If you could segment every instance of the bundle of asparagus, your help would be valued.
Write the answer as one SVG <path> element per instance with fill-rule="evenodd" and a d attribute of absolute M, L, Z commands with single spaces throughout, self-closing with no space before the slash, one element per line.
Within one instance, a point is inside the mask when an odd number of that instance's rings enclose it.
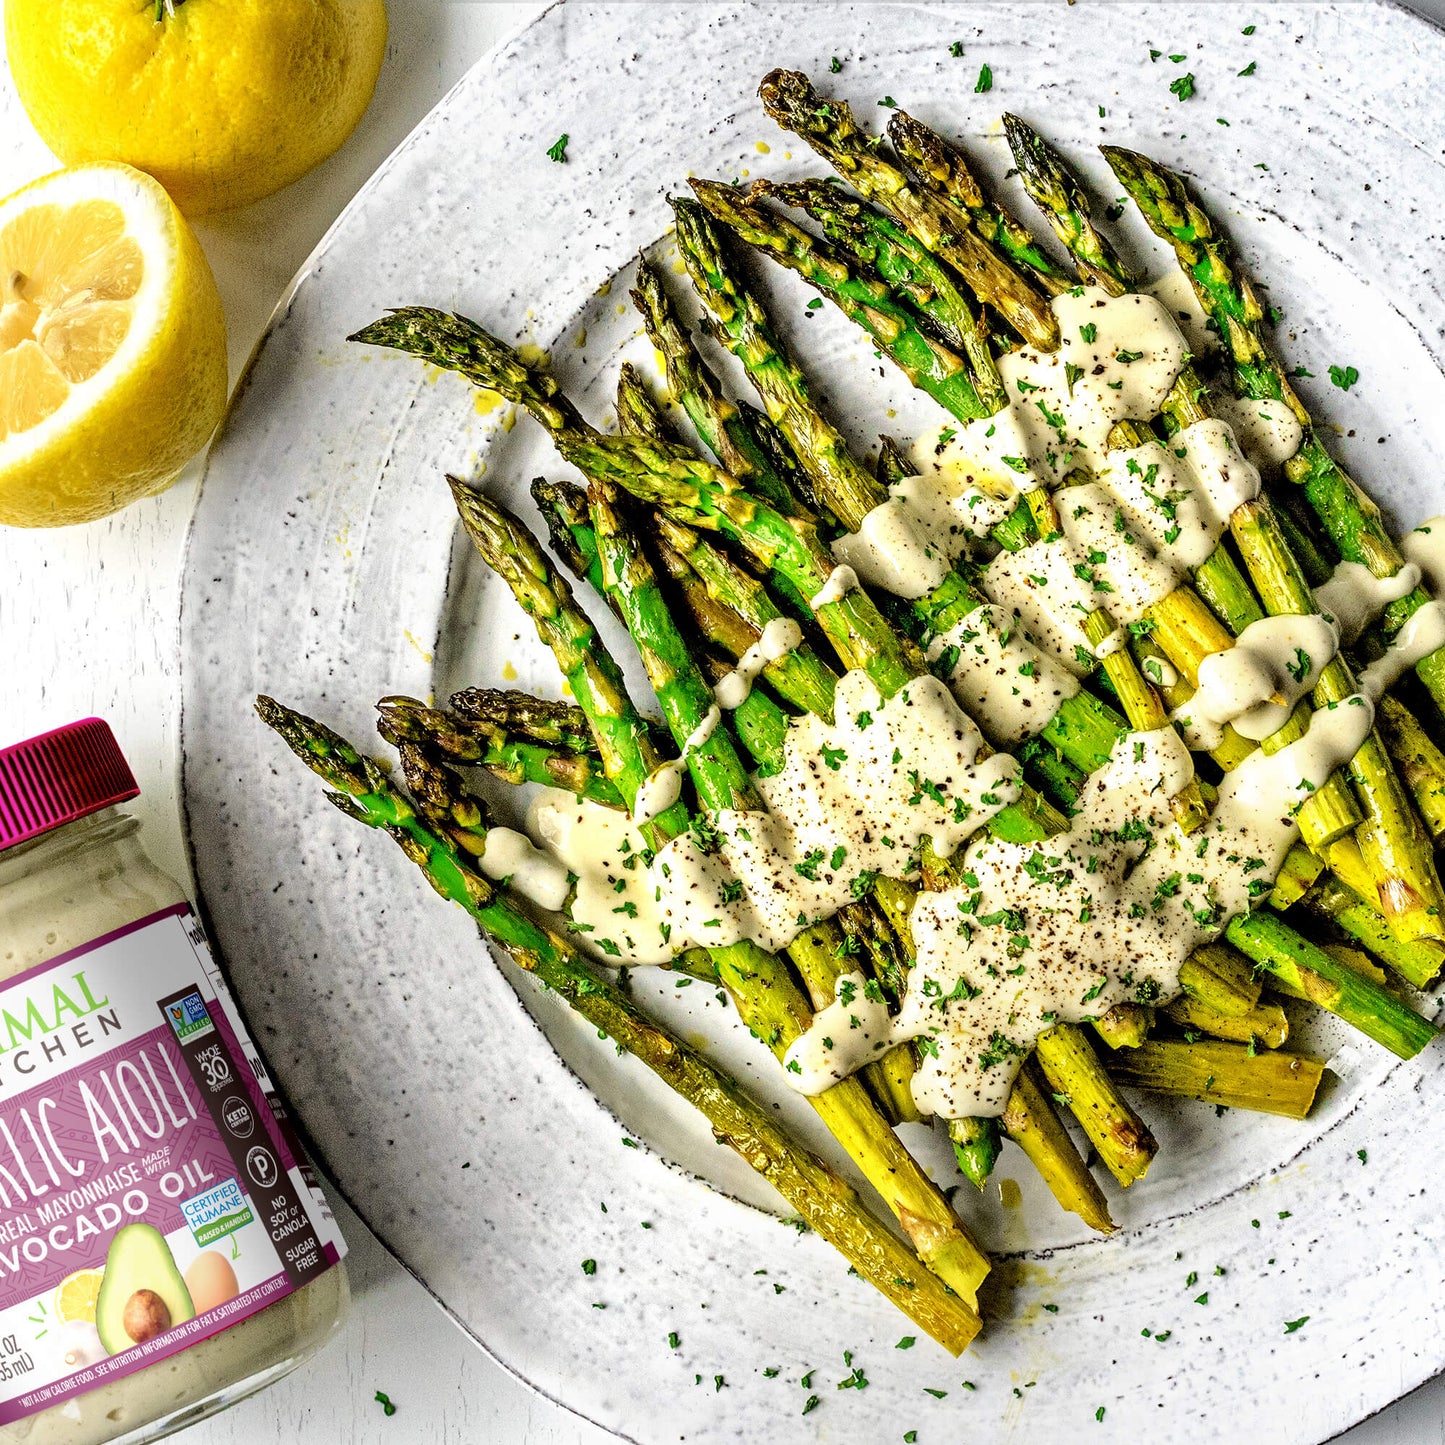
<path fill-rule="evenodd" d="M 696 1105 L 727 1141 L 920 1327 L 956 1353 L 978 1332 L 977 1291 L 989 1264 L 957 1213 L 892 1131 L 933 1111 L 946 1120 L 962 1173 L 982 1189 L 1006 1135 L 1020 1145 L 1063 1207 L 1107 1234 L 1110 1207 L 1065 1118 L 1121 1187 L 1145 1175 L 1158 1148 L 1121 1084 L 1302 1119 L 1311 1108 L 1324 1066 L 1286 1051 L 1289 998 L 1320 1006 L 1405 1059 L 1436 1034 L 1394 984 L 1427 985 L 1445 960 L 1444 901 L 1432 847 L 1445 832 L 1444 615 L 1361 491 L 1330 457 L 1265 336 L 1263 311 L 1227 242 L 1177 177 L 1137 154 L 1105 152 L 1153 228 L 1172 243 L 1224 345 L 1217 375 L 1177 348 L 1157 394 L 1120 374 L 1088 429 L 1063 411 L 1095 382 L 1073 361 L 1138 289 L 1061 155 L 1015 116 L 1005 122 L 1020 174 L 1076 274 L 978 183 L 961 152 L 900 110 L 887 128 L 892 154 L 798 73 L 774 72 L 761 83 L 764 108 L 853 182 L 691 183 L 697 199 L 673 200 L 677 244 L 715 340 L 738 358 L 762 406 L 727 396 L 649 261 L 639 261 L 634 299 L 697 445 L 676 436 L 635 368 L 621 370 L 615 436 L 591 427 L 548 374 L 467 319 L 414 305 L 356 334 L 454 371 L 530 413 L 587 483 L 533 483 L 553 553 L 622 620 L 644 663 L 664 722 L 644 718 L 563 575 L 522 521 L 458 478 L 448 478 L 464 528 L 551 648 L 577 705 L 471 688 L 440 709 L 400 696 L 381 700 L 379 731 L 400 751 L 407 790 L 328 729 L 263 697 L 257 709 L 357 820 L 382 829 L 517 962 Z M 875 473 L 853 456 L 736 261 L 736 242 L 792 269 L 831 301 L 944 410 L 949 424 L 908 456 L 886 437 Z M 646 955 L 650 928 L 656 962 L 719 982 L 891 1211 L 906 1245 L 732 1081 L 649 1020 L 605 972 L 606 963 Z M 589 868 L 496 827 L 458 769 L 475 767 L 508 784 L 542 783 L 612 829 L 601 914 Z M 1212 532 L 1154 473 L 1208 433 L 1235 470 Z M 1289 442 L 1280 492 L 1266 493 L 1212 412 L 1246 397 Z M 1118 594 L 1105 556 L 1079 541 L 1111 483 L 1163 517 L 1113 510 L 1116 546 L 1153 588 L 1145 597 Z M 942 500 L 914 484 L 962 430 L 974 442 L 973 471 Z M 1073 615 L 1028 637 L 1019 612 L 1053 575 L 1072 576 Z M 1132 955 L 1148 918 L 1181 918 L 1185 941 L 1162 974 Z M 1264 797 L 1275 852 L 1242 859 L 1241 799 Z M 847 756 L 878 726 L 915 742 L 864 770 Z M 1262 638 L 1315 639 L 1272 674 Z M 1059 902 L 1018 904 L 1007 865 Z M 788 842 L 752 874 L 739 861 L 763 851 L 749 830 Z M 1119 344 L 1092 369 L 1103 377 L 1145 356 Z M 717 883 L 718 916 L 700 920 L 687 895 Z M 1002 998 L 1006 1026 L 981 1033 L 975 1018 Z M 1036 407 L 1047 425 L 1039 447 L 1018 414 Z M 1085 889 L 1094 875 L 1115 892 L 1113 913 Z M 887 812 L 898 782 L 917 818 Z M 1020 479 L 1000 487 L 991 456 Z M 1068 390 L 1040 388 L 1052 365 Z"/>

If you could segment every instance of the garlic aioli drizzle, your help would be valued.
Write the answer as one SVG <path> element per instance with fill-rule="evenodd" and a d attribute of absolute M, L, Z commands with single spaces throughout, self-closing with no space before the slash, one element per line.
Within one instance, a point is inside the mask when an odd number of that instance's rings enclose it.
<path fill-rule="evenodd" d="M 1383 656 L 1371 663 L 1360 673 L 1357 684 L 1360 692 L 1376 702 L 1407 672 L 1425 658 L 1445 645 L 1445 603 L 1433 599 L 1421 607 L 1410 617 L 1395 636 Z"/>
<path fill-rule="evenodd" d="M 1373 710 L 1366 698 L 1354 697 L 1315 714 L 1305 737 L 1274 754 L 1255 753 L 1224 780 L 1215 812 L 1205 828 L 1185 838 L 1172 818 L 1167 800 L 1194 773 L 1191 756 L 1172 728 L 1122 737 L 1107 765 L 1087 781 L 1069 831 L 1034 845 L 1015 845 L 990 836 L 971 843 L 962 860 L 962 887 L 919 894 L 910 919 L 917 952 L 900 1014 L 892 1019 L 854 980 L 787 1051 L 787 1076 L 794 1089 L 812 1095 L 897 1043 L 916 1037 L 924 1056 L 912 1086 L 919 1109 L 949 1118 L 1001 1114 L 1019 1067 L 1041 1032 L 1059 1022 L 1080 1022 L 1127 1000 L 1162 1001 L 1177 993 L 1179 968 L 1192 951 L 1268 890 L 1298 832 L 1293 813 L 1310 792 L 1358 748 L 1372 722 Z"/>
<path fill-rule="evenodd" d="M 491 827 L 486 834 L 484 851 L 478 861 L 483 873 L 497 881 L 508 880 L 517 891 L 541 908 L 558 912 L 565 906 L 571 890 L 571 880 L 567 866 L 556 856 L 537 847 L 526 834 L 504 827 Z"/>
<path fill-rule="evenodd" d="M 1427 520 L 1405 536 L 1400 542 L 1400 552 L 1405 559 L 1419 568 L 1426 586 L 1432 594 L 1439 595 L 1445 591 L 1445 516 L 1438 516 Z"/>
<path fill-rule="evenodd" d="M 601 806 L 559 789 L 542 787 L 528 811 L 527 829 L 546 856 L 575 881 L 575 892 L 567 908 L 578 940 L 595 956 L 610 964 L 659 964 L 669 961 L 674 952 L 659 904 L 657 883 L 650 870 L 652 856 L 641 834 L 623 812 Z M 491 854 L 491 841 L 496 829 L 488 833 L 487 854 Z"/>
<path fill-rule="evenodd" d="M 784 947 L 811 924 L 866 893 L 876 872 L 903 878 L 917 873 L 917 849 L 925 836 L 945 858 L 1019 794 L 1019 765 L 1005 753 L 982 758 L 985 740 L 942 682 L 928 675 L 914 680 L 885 702 L 866 673 L 851 670 L 837 683 L 834 723 L 809 715 L 792 720 L 779 773 L 755 779 L 767 812 L 723 810 L 712 817 L 706 839 L 691 831 L 661 848 L 655 864 L 675 947 L 681 939 L 704 946 L 726 945 L 747 938 L 772 952 Z"/>
<path fill-rule="evenodd" d="M 1230 648 L 1206 656 L 1199 666 L 1197 691 L 1176 713 L 1192 746 L 1205 750 L 1218 746 L 1224 724 L 1232 724 L 1240 735 L 1259 742 L 1283 726 L 1298 700 L 1311 692 L 1321 673 L 1338 651 L 1339 639 L 1334 623 L 1322 614 L 1267 616 L 1248 625 Z"/>
<path fill-rule="evenodd" d="M 1221 389 L 1210 393 L 1210 406 L 1221 420 L 1228 423 L 1240 447 L 1258 470 L 1271 479 L 1278 478 L 1283 464 L 1297 453 L 1304 440 L 1303 428 L 1288 403 L 1272 399 L 1253 399 L 1237 397 Z"/>
<path fill-rule="evenodd" d="M 1060 705 L 1080 691 L 1079 679 L 1036 646 L 1026 632 L 1017 613 L 1008 613 L 991 603 L 980 606 L 930 643 L 927 655 L 930 663 L 941 662 L 952 693 L 995 746 L 1009 747 L 1042 730 L 1056 714 Z"/>
<path fill-rule="evenodd" d="M 678 758 L 662 763 L 639 787 L 634 801 L 633 822 L 640 824 L 654 819 L 676 803 L 681 795 L 681 781 L 687 769 L 688 755 L 706 743 L 720 722 L 721 714 L 719 705 L 714 703 L 703 720 L 685 742 Z"/>
<path fill-rule="evenodd" d="M 1351 646 L 1387 605 L 1408 595 L 1421 581 L 1421 567 L 1408 561 L 1390 578 L 1378 578 L 1363 564 L 1343 560 L 1335 568 L 1329 580 L 1315 589 L 1315 597 L 1321 611 L 1334 619 L 1343 643 Z"/>
<path fill-rule="evenodd" d="M 778 617 L 769 621 L 763 629 L 758 641 L 745 651 L 732 671 L 719 680 L 713 691 L 719 708 L 731 711 L 741 707 L 747 699 L 756 680 L 770 664 L 781 660 L 802 643 L 802 633 L 799 624 L 791 618 Z"/>
<path fill-rule="evenodd" d="M 831 571 L 822 589 L 809 600 L 809 607 L 815 610 L 823 606 L 837 603 L 850 591 L 858 589 L 860 585 L 859 576 L 850 565 L 838 565 Z"/>

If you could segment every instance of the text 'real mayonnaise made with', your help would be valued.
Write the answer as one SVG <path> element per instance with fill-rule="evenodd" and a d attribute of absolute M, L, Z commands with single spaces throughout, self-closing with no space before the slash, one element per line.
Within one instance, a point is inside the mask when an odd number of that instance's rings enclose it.
<path fill-rule="evenodd" d="M 107 724 L 92 718 L 0 751 L 0 1445 L 23 1441 L 78 1445 L 156 1440 L 257 1390 L 307 1359 L 344 1320 L 349 1298 L 341 1235 L 180 886 L 151 862 L 139 838 L 140 824 L 118 806 L 137 795 L 137 785 Z"/>

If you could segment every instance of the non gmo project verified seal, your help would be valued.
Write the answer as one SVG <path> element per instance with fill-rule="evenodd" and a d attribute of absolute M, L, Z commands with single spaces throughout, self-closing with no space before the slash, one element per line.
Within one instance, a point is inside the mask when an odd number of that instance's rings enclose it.
<path fill-rule="evenodd" d="M 213 1027 L 209 1014 L 198 990 L 171 1001 L 164 1006 L 165 1015 L 173 1030 L 178 1041 L 182 1042 L 211 1031 Z"/>
<path fill-rule="evenodd" d="M 234 1177 L 192 1198 L 181 1202 L 181 1209 L 198 1247 L 204 1248 L 253 1221 L 254 1217 L 237 1182 Z"/>

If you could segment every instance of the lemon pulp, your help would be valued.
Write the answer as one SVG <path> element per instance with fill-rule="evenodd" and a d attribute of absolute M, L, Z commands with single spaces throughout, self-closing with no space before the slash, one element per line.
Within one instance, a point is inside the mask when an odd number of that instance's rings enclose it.
<path fill-rule="evenodd" d="M 141 246 L 125 232 L 125 215 L 113 201 L 97 200 L 70 205 L 42 204 L 23 212 L 0 231 L 0 420 L 0 439 L 36 426 L 65 403 L 74 384 L 89 380 L 111 359 L 130 330 L 134 300 L 144 272 Z"/>

